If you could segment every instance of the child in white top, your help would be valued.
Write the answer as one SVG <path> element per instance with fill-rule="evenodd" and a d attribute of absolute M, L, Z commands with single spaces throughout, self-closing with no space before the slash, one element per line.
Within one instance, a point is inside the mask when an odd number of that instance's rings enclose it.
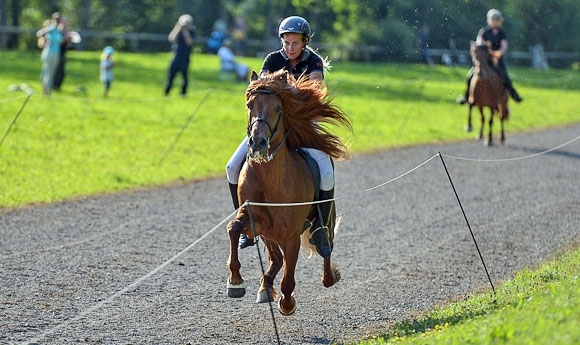
<path fill-rule="evenodd" d="M 102 81 L 104 86 L 104 92 L 103 96 L 107 98 L 113 79 L 113 72 L 114 62 L 112 56 L 114 52 L 114 48 L 110 46 L 106 46 L 103 50 L 101 57 L 100 66 L 100 81 Z"/>

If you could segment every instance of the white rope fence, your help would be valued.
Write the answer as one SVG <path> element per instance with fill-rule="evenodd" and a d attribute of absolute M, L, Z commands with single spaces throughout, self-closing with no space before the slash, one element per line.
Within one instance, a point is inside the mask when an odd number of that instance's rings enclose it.
<path fill-rule="evenodd" d="M 536 153 L 528 155 L 518 157 L 498 159 L 489 159 L 469 158 L 450 155 L 442 154 L 442 156 L 454 159 L 475 162 L 506 162 L 522 160 L 528 159 L 536 157 L 555 151 L 572 143 L 580 139 L 580 135 L 579 135 L 559 145 L 549 149 Z"/>

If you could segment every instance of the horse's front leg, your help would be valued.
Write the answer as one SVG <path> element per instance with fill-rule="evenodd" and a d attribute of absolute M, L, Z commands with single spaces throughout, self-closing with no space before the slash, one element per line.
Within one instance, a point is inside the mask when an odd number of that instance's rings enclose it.
<path fill-rule="evenodd" d="M 478 138 L 478 140 L 482 140 L 483 138 L 483 134 L 485 123 L 485 121 L 484 110 L 482 106 L 479 106 L 480 120 L 481 124 L 479 133 Z"/>
<path fill-rule="evenodd" d="M 238 251 L 239 237 L 244 227 L 243 222 L 239 219 L 234 219 L 227 225 L 227 231 L 230 242 L 230 252 L 228 260 L 228 266 L 230 273 L 227 284 L 228 297 L 235 298 L 240 298 L 244 296 L 246 291 L 245 283 L 240 273 L 241 264 L 238 257 Z"/>
<path fill-rule="evenodd" d="M 467 124 L 465 127 L 465 131 L 470 132 L 472 131 L 472 120 L 471 120 L 473 104 L 469 104 L 468 107 Z"/>
<path fill-rule="evenodd" d="M 324 258 L 323 265 L 324 271 L 322 279 L 322 282 L 323 286 L 327 287 L 327 288 L 332 286 L 338 282 L 341 278 L 340 272 L 337 268 L 336 265 L 331 263 L 331 257 L 326 257 L 328 258 Z"/>
<path fill-rule="evenodd" d="M 275 277 L 282 267 L 283 263 L 283 255 L 278 245 L 274 242 L 270 240 L 264 239 L 265 247 L 266 245 L 270 265 L 261 280 L 261 285 L 257 295 L 256 303 L 261 303 L 272 302 L 276 300 L 278 296 L 273 286 Z"/>
<path fill-rule="evenodd" d="M 505 143 L 504 125 L 504 118 L 500 119 L 500 141 L 503 146 Z"/>
<path fill-rule="evenodd" d="M 323 263 L 323 270 L 322 285 L 328 288 L 332 286 L 338 282 L 341 278 L 340 272 L 336 267 L 336 265 L 331 263 L 331 256 L 327 257 L 329 258 L 324 258 Z M 334 248 L 334 234 L 338 227 L 336 220 L 336 210 L 333 204 L 329 227 L 329 238 L 332 248 Z"/>
<path fill-rule="evenodd" d="M 492 108 L 492 110 L 490 110 L 490 116 L 488 125 L 489 127 L 489 131 L 487 141 L 487 145 L 493 145 L 492 140 L 493 124 L 494 114 L 495 116 L 495 112 Z"/>
<path fill-rule="evenodd" d="M 284 255 L 284 272 L 280 283 L 282 295 L 279 301 L 279 310 L 284 315 L 290 315 L 294 313 L 296 309 L 296 302 L 293 296 L 293 292 L 295 288 L 295 272 L 300 246 L 300 237 L 298 237 L 285 245 L 283 249 Z"/>

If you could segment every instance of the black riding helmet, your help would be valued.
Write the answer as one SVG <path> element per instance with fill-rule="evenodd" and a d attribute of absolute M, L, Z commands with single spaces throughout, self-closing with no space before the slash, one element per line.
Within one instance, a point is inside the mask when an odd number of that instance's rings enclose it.
<path fill-rule="evenodd" d="M 303 34 L 308 43 L 311 37 L 311 30 L 308 21 L 301 17 L 297 16 L 291 16 L 284 19 L 281 23 L 279 27 L 278 33 L 281 38 L 285 33 L 296 33 Z"/>

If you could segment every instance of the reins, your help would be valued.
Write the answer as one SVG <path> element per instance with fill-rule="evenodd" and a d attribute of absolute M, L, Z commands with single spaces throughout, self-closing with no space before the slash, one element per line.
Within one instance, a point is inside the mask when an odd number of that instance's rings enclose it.
<path fill-rule="evenodd" d="M 493 64 L 490 57 L 487 49 L 485 49 L 484 57 L 477 58 L 479 53 L 476 51 L 474 53 L 474 66 L 477 72 L 478 76 L 482 79 L 489 78 L 490 70 L 494 69 Z M 478 46 L 476 50 L 481 50 Z"/>

